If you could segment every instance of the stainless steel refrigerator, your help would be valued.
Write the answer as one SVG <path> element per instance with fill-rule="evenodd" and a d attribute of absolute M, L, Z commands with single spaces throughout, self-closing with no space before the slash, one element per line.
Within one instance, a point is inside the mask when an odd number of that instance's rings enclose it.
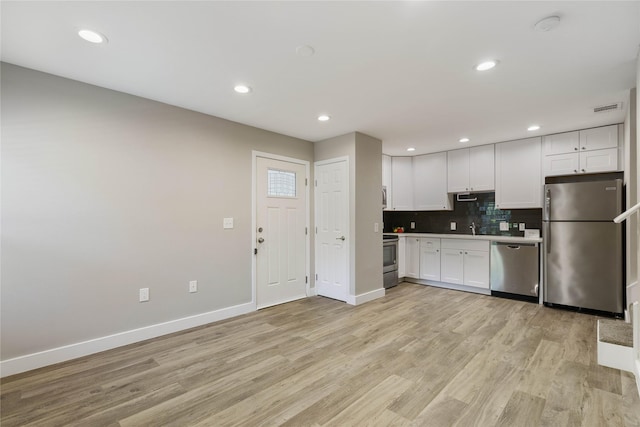
<path fill-rule="evenodd" d="M 623 257 L 622 226 L 611 221 L 622 211 L 623 188 L 621 179 L 612 179 L 601 181 L 569 182 L 550 183 L 549 178 L 544 189 L 545 201 L 543 213 L 544 265 L 544 302 L 548 303 L 603 311 L 613 313 L 623 313 Z"/>

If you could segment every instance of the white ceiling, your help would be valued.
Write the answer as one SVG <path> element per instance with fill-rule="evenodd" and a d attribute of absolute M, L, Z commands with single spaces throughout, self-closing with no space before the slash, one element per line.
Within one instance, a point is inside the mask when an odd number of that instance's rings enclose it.
<path fill-rule="evenodd" d="M 312 141 L 357 131 L 382 139 L 385 154 L 402 155 L 413 145 L 417 154 L 461 147 L 460 137 L 469 137 L 471 146 L 624 121 L 624 111 L 594 115 L 592 107 L 626 100 L 628 89 L 634 87 L 640 32 L 640 1 L 550 2 L 539 1 L 486 2 L 265 2 L 21 2 L 1 1 L 1 57 L 3 61 L 159 101 Z M 84 26 L 107 35 L 107 45 L 93 45 L 77 37 L 76 31 Z M 558 29 L 544 33 L 533 31 L 534 23 L 551 14 L 563 18 Z M 488 57 L 501 61 L 495 69 L 481 74 L 472 67 Z M 313 46 L 316 54 L 307 58 L 295 54 L 299 45 Z M 236 94 L 232 87 L 241 81 L 254 89 L 249 95 Z M 324 124 L 315 120 L 321 112 L 333 118 Z M 543 126 L 538 132 L 527 132 L 526 128 L 535 122 Z"/>

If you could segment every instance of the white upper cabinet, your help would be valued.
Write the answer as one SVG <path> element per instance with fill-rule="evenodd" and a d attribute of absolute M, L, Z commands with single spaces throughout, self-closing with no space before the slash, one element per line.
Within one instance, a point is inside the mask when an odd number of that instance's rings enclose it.
<path fill-rule="evenodd" d="M 447 172 L 448 182 L 448 193 L 455 193 L 473 191 L 489 191 L 495 189 L 494 178 L 494 145 L 485 145 L 476 147 L 454 150 L 448 152 L 448 168 Z"/>
<path fill-rule="evenodd" d="M 543 143 L 545 155 L 552 155 L 570 153 L 578 152 L 580 145 L 580 138 L 578 130 L 573 132 L 569 132 L 544 136 Z"/>
<path fill-rule="evenodd" d="M 469 174 L 470 178 L 470 191 L 489 191 L 495 189 L 495 163 L 494 146 L 493 144 L 487 145 L 470 148 Z"/>
<path fill-rule="evenodd" d="M 541 208 L 542 192 L 541 163 L 541 138 L 537 137 L 514 141 L 495 144 L 496 188 L 495 199 L 497 207 L 501 209 L 528 208 Z"/>
<path fill-rule="evenodd" d="M 452 210 L 452 199 L 447 192 L 447 152 L 441 152 L 439 153 L 417 156 L 413 160 L 413 201 L 415 210 Z"/>
<path fill-rule="evenodd" d="M 455 193 L 469 191 L 469 148 L 455 150 L 447 152 L 447 170 L 448 192 Z"/>
<path fill-rule="evenodd" d="M 393 205 L 392 200 L 392 190 L 391 186 L 392 180 L 391 172 L 392 166 L 392 161 L 390 156 L 386 155 L 382 155 L 382 182 L 383 188 L 386 188 L 387 206 L 385 209 L 392 209 Z"/>
<path fill-rule="evenodd" d="M 583 130 L 580 131 L 580 150 L 598 150 L 610 148 L 618 148 L 618 125 L 611 125 L 608 126 Z"/>
<path fill-rule="evenodd" d="M 392 202 L 391 206 L 396 210 L 413 210 L 413 184 L 412 157 L 391 157 L 391 176 L 392 198 Z"/>
<path fill-rule="evenodd" d="M 544 143 L 543 171 L 545 176 L 549 176 L 603 172 L 618 170 L 620 152 L 618 148 L 619 141 L 618 124 L 602 127 L 545 136 Z"/>

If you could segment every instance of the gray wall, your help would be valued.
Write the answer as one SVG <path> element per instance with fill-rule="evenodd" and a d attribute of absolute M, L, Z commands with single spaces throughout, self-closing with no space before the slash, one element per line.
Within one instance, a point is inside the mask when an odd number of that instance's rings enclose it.
<path fill-rule="evenodd" d="M 382 264 L 382 210 L 381 206 L 382 170 L 382 141 L 357 132 L 347 134 L 314 143 L 315 162 L 345 156 L 349 158 L 349 182 L 350 200 L 349 198 L 351 244 L 349 245 L 350 263 L 350 293 L 355 296 L 383 287 Z M 377 221 L 379 225 L 379 232 L 374 234 L 374 225 Z"/>
<path fill-rule="evenodd" d="M 251 266 L 251 197 L 252 149 L 312 161 L 312 143 L 109 90 L 2 63 L 1 75 L 2 107 L 2 197 L 1 308 L 2 360 L 252 301 Z M 138 303 L 138 288 L 150 287 L 151 302 Z M 235 217 L 235 229 L 222 230 L 222 217 Z M 199 293 L 188 294 L 188 280 L 198 280 Z"/>
<path fill-rule="evenodd" d="M 382 141 L 378 139 L 357 132 L 355 144 L 356 150 L 355 174 L 356 178 L 355 200 L 356 210 L 355 240 L 356 246 L 355 254 L 356 260 L 356 280 L 355 285 L 356 295 L 383 288 L 382 233 L 383 229 L 382 218 Z M 378 233 L 374 232 L 374 223 L 378 223 Z"/>
<path fill-rule="evenodd" d="M 639 202 L 637 196 L 638 186 L 637 155 L 637 146 L 636 97 L 637 99 L 636 89 L 632 89 L 629 94 L 627 106 L 627 114 L 624 125 L 624 144 L 625 150 L 624 157 L 625 165 L 626 203 L 628 208 Z M 627 286 L 633 286 L 638 280 L 638 215 L 633 215 L 627 219 L 626 226 L 626 249 L 627 253 L 626 270 L 626 276 Z M 629 305 L 633 302 L 629 293 L 627 296 L 627 304 Z"/>

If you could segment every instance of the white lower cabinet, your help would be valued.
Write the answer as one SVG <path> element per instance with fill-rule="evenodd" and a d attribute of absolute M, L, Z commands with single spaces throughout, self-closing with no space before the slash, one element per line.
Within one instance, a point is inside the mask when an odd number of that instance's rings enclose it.
<path fill-rule="evenodd" d="M 412 237 L 407 237 L 406 240 L 405 277 L 408 277 L 418 279 L 420 278 L 420 238 Z"/>
<path fill-rule="evenodd" d="M 440 270 L 441 266 L 440 245 L 440 238 L 419 238 L 420 252 L 420 279 L 427 280 L 440 281 L 441 277 Z"/>
<path fill-rule="evenodd" d="M 489 259 L 489 241 L 448 239 L 441 239 L 441 281 L 443 282 L 485 289 L 489 289 L 490 284 L 489 279 L 490 264 Z"/>
<path fill-rule="evenodd" d="M 463 250 L 459 249 L 443 248 L 442 247 L 441 264 L 441 281 L 443 282 L 462 285 L 464 280 L 464 263 Z"/>
<path fill-rule="evenodd" d="M 469 250 L 464 252 L 464 285 L 474 287 L 486 289 L 490 289 L 489 273 L 490 275 L 490 262 L 488 249 L 487 251 L 477 251 Z"/>

